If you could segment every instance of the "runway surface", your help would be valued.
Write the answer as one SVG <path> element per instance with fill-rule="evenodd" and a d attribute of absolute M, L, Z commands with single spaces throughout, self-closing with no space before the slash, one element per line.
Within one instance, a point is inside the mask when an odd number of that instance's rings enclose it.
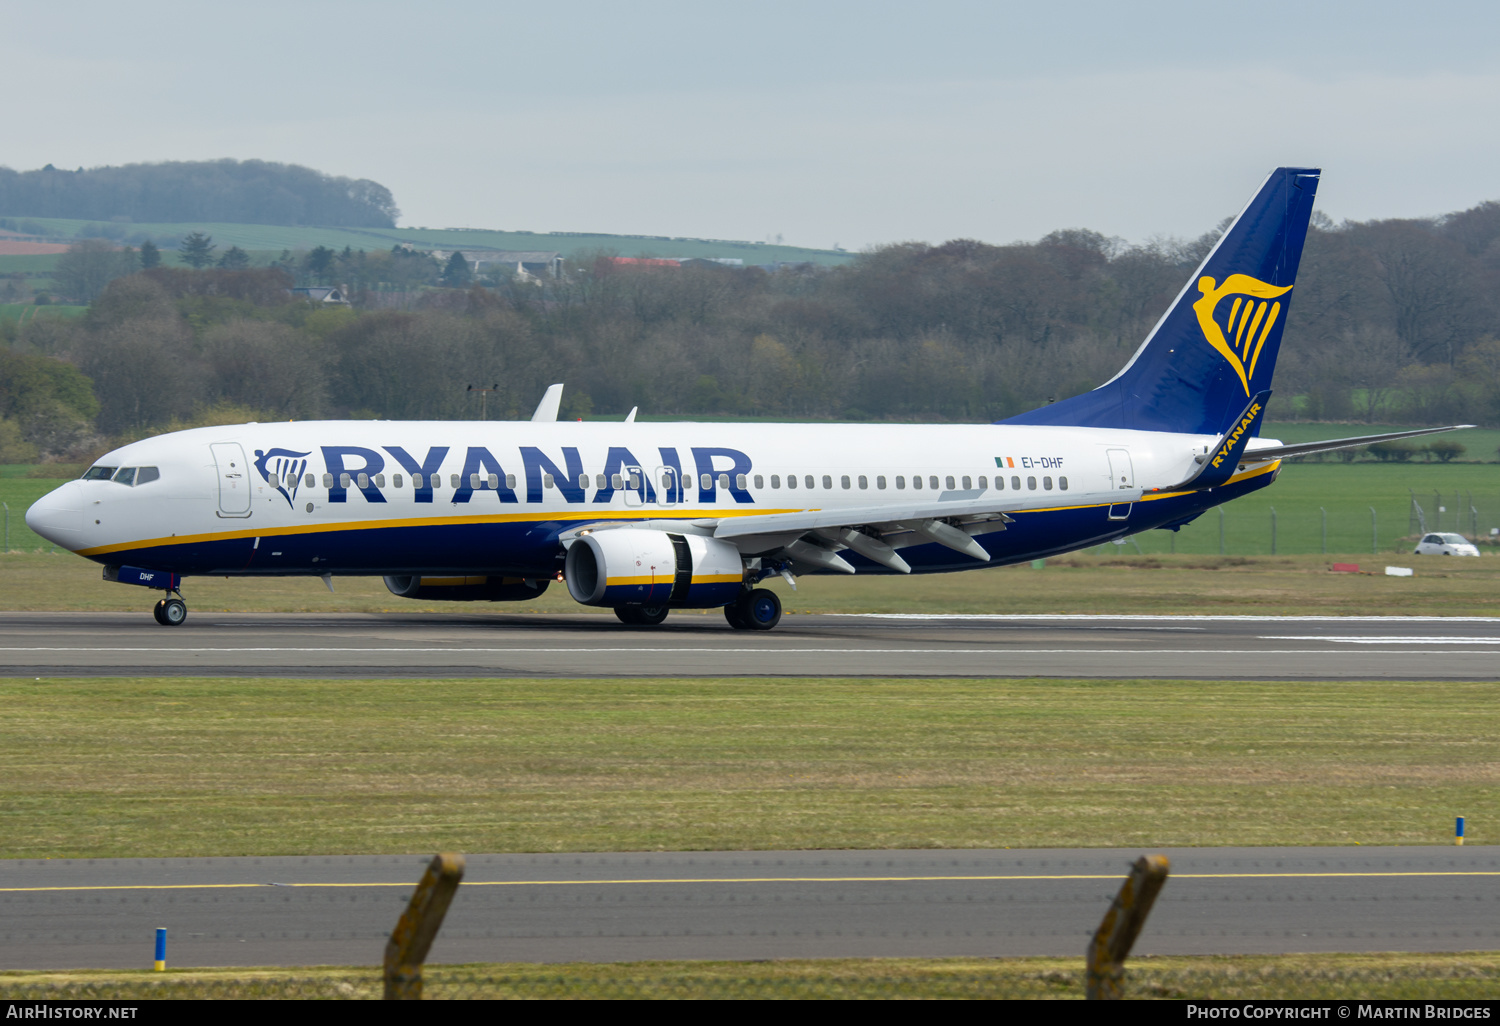
<path fill-rule="evenodd" d="M 906 956 L 1080 956 L 1138 850 L 731 852 L 469 856 L 467 873 L 429 960 L 439 962 Z M 428 859 L 416 856 L 0 861 L 0 969 L 149 967 L 155 927 L 167 927 L 169 966 L 378 964 L 387 938 Z M 1500 848 L 1224 848 L 1167 850 L 1173 870 L 1135 950 L 1141 954 L 1500 950 Z"/>
<path fill-rule="evenodd" d="M 657 628 L 626 627 L 607 614 L 239 614 L 195 612 L 181 628 L 162 628 L 144 611 L 137 613 L 0 613 L 0 673 L 13 676 L 214 675 L 341 677 L 568 676 L 1016 676 L 1295 679 L 1494 679 L 1500 662 L 1500 618 L 1412 617 L 1294 617 L 787 615 L 777 629 L 766 633 L 733 630 L 716 614 L 678 613 Z"/>

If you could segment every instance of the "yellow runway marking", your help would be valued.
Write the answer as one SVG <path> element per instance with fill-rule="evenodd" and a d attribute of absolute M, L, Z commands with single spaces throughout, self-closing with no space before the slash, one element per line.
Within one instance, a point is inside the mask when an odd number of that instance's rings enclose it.
<path fill-rule="evenodd" d="M 1120 880 L 1124 874 L 1114 874 L 900 876 L 772 877 L 693 878 L 640 878 L 551 880 L 465 881 L 464 887 L 512 887 L 545 886 L 792 883 L 1062 881 L 1087 880 Z M 72 892 L 144 890 L 153 891 L 213 889 L 294 888 L 387 888 L 416 886 L 414 881 L 390 882 L 368 882 L 95 885 L 26 887 L 0 887 L 0 893 Z M 1500 877 L 1500 870 L 1490 871 L 1390 871 L 1344 872 L 1222 873 L 1174 873 L 1170 879 L 1295 879 L 1433 877 Z"/>

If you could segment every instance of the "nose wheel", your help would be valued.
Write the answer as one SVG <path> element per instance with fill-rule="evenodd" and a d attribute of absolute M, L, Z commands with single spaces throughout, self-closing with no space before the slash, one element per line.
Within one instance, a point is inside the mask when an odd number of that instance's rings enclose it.
<path fill-rule="evenodd" d="M 164 626 L 177 626 L 182 624 L 187 616 L 187 608 L 184 600 L 180 597 L 168 597 L 159 601 L 154 608 L 153 613 L 157 622 Z"/>

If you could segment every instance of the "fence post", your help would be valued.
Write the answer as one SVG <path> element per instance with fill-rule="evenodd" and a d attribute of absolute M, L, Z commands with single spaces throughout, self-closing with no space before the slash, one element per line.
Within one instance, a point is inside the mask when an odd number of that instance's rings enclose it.
<path fill-rule="evenodd" d="M 1378 555 L 1378 530 L 1376 508 L 1370 507 L 1372 519 L 1372 555 Z"/>
<path fill-rule="evenodd" d="M 1218 507 L 1219 525 L 1219 555 L 1225 555 L 1225 528 L 1224 511 L 1222 506 Z"/>
<path fill-rule="evenodd" d="M 1321 550 L 1323 554 L 1327 554 L 1327 517 L 1326 508 L 1320 507 L 1321 519 L 1321 535 L 1322 539 L 1321 546 Z"/>
<path fill-rule="evenodd" d="M 1434 504 L 1436 524 L 1434 531 L 1442 531 L 1442 517 L 1443 507 L 1440 492 L 1434 491 Z"/>
<path fill-rule="evenodd" d="M 1148 855 L 1137 859 L 1086 950 L 1086 998 L 1091 999 L 1121 999 L 1124 963 L 1169 873 L 1169 860 L 1163 855 Z"/>
<path fill-rule="evenodd" d="M 0 503 L 4 508 L 4 552 L 8 553 L 10 551 L 9 536 L 9 527 L 10 511 L 7 503 Z"/>
<path fill-rule="evenodd" d="M 424 873 L 386 946 L 384 960 L 384 996 L 386 1000 L 420 1000 L 423 992 L 422 967 L 464 873 L 465 859 L 460 853 L 440 853 L 434 857 Z"/>
<path fill-rule="evenodd" d="M 1271 554 L 1275 556 L 1277 547 L 1277 516 L 1275 506 L 1270 506 L 1271 520 Z"/>

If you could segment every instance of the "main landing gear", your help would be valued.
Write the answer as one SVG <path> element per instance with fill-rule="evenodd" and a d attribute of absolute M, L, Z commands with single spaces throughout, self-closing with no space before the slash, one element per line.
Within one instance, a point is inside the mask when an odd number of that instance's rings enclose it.
<path fill-rule="evenodd" d="M 626 605 L 613 607 L 615 614 L 620 621 L 628 625 L 641 626 L 656 626 L 665 621 L 669 612 L 669 607 L 665 605 Z"/>
<path fill-rule="evenodd" d="M 778 624 L 782 614 L 781 604 L 777 594 L 768 589 L 759 588 L 745 592 L 734 602 L 724 607 L 725 617 L 729 624 L 737 630 L 770 630 Z"/>
<path fill-rule="evenodd" d="M 179 596 L 165 598 L 159 601 L 154 608 L 153 614 L 157 622 L 164 626 L 179 626 L 184 622 L 187 616 L 187 607 L 184 600 Z"/>

